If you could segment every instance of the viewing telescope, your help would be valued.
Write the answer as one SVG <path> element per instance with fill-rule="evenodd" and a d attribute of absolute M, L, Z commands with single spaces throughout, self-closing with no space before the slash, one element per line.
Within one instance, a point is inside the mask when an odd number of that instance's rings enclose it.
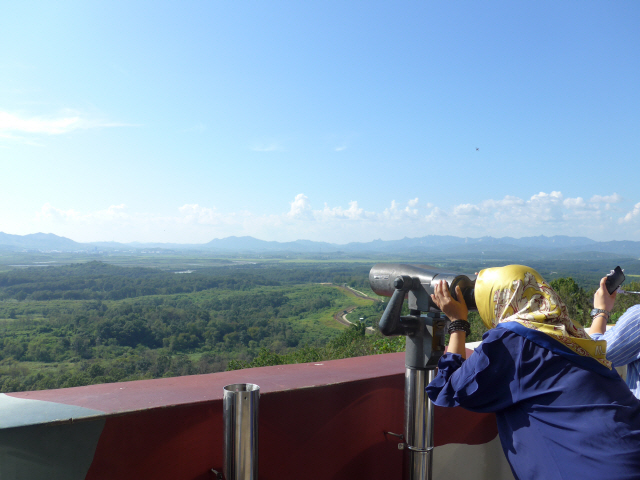
<path fill-rule="evenodd" d="M 375 264 L 370 271 L 369 278 L 371 289 L 377 294 L 391 298 L 379 322 L 379 330 L 384 336 L 406 335 L 405 366 L 405 420 L 402 446 L 409 452 L 408 469 L 402 477 L 406 480 L 431 480 L 433 459 L 433 431 L 434 411 L 432 402 L 426 397 L 425 386 L 434 379 L 436 366 L 445 349 L 445 328 L 447 320 L 431 298 L 435 286 L 443 281 L 447 282 L 453 298 L 457 299 L 456 286 L 460 287 L 462 295 L 469 310 L 477 310 L 474 291 L 476 276 L 462 274 L 427 265 L 393 264 Z M 408 300 L 409 316 L 400 316 L 405 298 Z"/>
<path fill-rule="evenodd" d="M 458 285 L 461 289 L 463 297 L 469 310 L 477 310 L 474 294 L 476 276 L 462 274 L 427 265 L 420 265 L 384 263 L 374 265 L 369 274 L 370 287 L 377 295 L 392 297 L 396 291 L 400 290 L 405 293 L 404 298 L 408 297 L 410 310 L 418 310 L 422 312 L 439 311 L 438 307 L 431 300 L 430 295 L 434 293 L 434 286 L 443 281 L 448 282 L 452 297 L 457 300 L 457 295 L 455 290 Z"/>

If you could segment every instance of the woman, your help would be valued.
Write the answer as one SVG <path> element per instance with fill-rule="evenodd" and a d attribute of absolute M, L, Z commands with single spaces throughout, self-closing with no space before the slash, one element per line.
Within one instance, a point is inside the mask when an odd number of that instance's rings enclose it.
<path fill-rule="evenodd" d="M 562 301 L 536 271 L 524 266 L 512 265 L 480 271 L 475 286 L 475 298 L 479 313 L 489 330 L 473 354 L 465 361 L 465 340 L 468 333 L 467 310 L 461 291 L 457 289 L 458 302 L 450 295 L 447 283 L 436 285 L 432 299 L 452 321 L 448 351 L 440 360 L 438 375 L 427 388 L 428 395 L 436 405 L 448 407 L 459 406 L 476 412 L 495 412 L 502 446 L 516 479 L 566 480 L 571 479 L 589 480 L 640 479 L 640 404 L 606 359 L 606 342 L 592 340 L 581 326 L 571 320 Z M 611 310 L 616 296 L 607 294 L 603 278 L 594 299 L 596 309 Z"/>

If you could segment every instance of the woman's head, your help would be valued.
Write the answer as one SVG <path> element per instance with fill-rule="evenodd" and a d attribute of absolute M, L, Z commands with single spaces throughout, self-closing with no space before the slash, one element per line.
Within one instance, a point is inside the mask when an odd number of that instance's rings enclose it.
<path fill-rule="evenodd" d="M 568 322 L 572 323 L 568 315 L 566 307 L 558 295 L 544 280 L 537 271 L 532 268 L 521 265 L 509 265 L 509 266 L 484 269 L 478 275 L 475 285 L 475 297 L 478 310 L 483 321 L 488 328 L 494 328 L 497 324 L 509 321 L 529 321 L 548 324 L 562 324 Z"/>
<path fill-rule="evenodd" d="M 569 317 L 566 306 L 557 294 L 534 269 L 520 265 L 511 265 L 503 267 L 485 269 L 478 274 L 475 285 L 475 298 L 478 311 L 487 328 L 492 328 L 500 324 L 521 333 L 524 326 L 526 334 L 540 341 L 540 333 L 545 338 L 550 337 L 556 340 L 574 355 L 573 359 L 589 357 L 610 369 L 612 364 L 606 359 L 606 341 L 593 341 L 580 324 L 574 323 Z M 554 348 L 559 344 L 543 342 L 543 346 Z"/>

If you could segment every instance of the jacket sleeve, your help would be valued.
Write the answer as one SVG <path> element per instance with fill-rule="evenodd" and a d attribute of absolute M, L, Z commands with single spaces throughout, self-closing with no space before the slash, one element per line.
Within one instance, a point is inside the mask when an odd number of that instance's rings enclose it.
<path fill-rule="evenodd" d="M 466 361 L 458 354 L 447 353 L 439 360 L 438 373 L 433 381 L 425 388 L 429 397 L 436 405 L 447 407 L 460 406 L 471 411 L 482 412 L 495 412 L 509 407 L 518 400 L 518 378 L 517 374 L 521 337 L 503 329 L 492 329 L 483 336 L 483 341 Z"/>

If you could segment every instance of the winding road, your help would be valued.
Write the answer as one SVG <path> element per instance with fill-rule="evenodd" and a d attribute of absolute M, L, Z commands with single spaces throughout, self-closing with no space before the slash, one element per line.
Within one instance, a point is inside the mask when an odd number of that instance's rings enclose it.
<path fill-rule="evenodd" d="M 335 313 L 333 317 L 336 321 L 346 326 L 352 325 L 353 322 L 351 322 L 346 318 L 348 314 L 357 308 L 357 306 L 351 306 L 339 311 Z M 343 285 L 337 287 L 341 289 L 360 298 L 368 300 L 375 302 L 378 300 L 348 286 Z M 373 332 L 376 330 L 372 327 L 366 327 L 366 330 Z"/>

